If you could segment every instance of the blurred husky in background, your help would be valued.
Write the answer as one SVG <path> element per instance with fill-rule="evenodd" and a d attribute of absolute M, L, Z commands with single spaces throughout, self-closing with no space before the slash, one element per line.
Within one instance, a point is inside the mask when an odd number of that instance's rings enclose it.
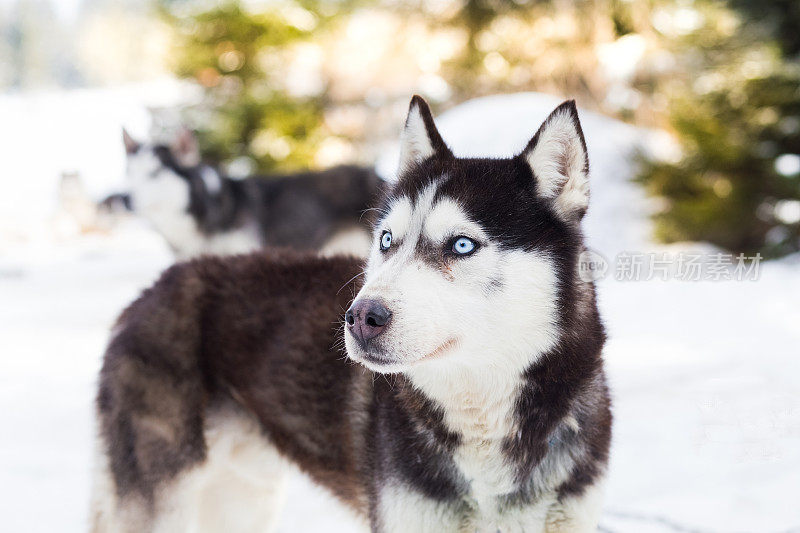
<path fill-rule="evenodd" d="M 372 169 L 355 166 L 340 166 L 321 171 L 247 178 L 241 180 L 231 179 L 212 166 L 201 163 L 196 139 L 189 130 L 183 129 L 172 145 L 143 143 L 135 140 L 123 129 L 123 140 L 127 156 L 126 174 L 129 192 L 110 196 L 101 205 L 108 210 L 130 210 L 146 219 L 164 238 L 179 259 L 205 254 L 220 255 L 248 252 L 265 246 L 288 247 L 300 250 L 320 251 L 324 254 L 341 253 L 366 254 L 369 240 L 367 217 L 363 216 L 371 203 L 379 196 L 383 183 Z"/>
<path fill-rule="evenodd" d="M 97 400 L 101 444 L 92 515 L 94 531 L 265 531 L 274 525 L 289 464 L 297 466 L 364 518 L 374 532 L 588 533 L 597 529 L 611 434 L 610 400 L 601 355 L 605 339 L 592 282 L 580 278 L 579 257 L 585 249 L 581 224 L 589 199 L 587 151 L 574 102 L 565 102 L 547 118 L 524 150 L 512 158 L 456 158 L 438 133 L 426 102 L 414 97 L 403 134 L 399 180 L 382 204 L 366 267 L 354 258 L 278 253 L 206 258 L 172 267 L 120 316 L 105 356 Z M 344 333 L 334 325 L 356 294 L 344 317 Z M 343 343 L 351 363 L 344 362 L 337 348 Z"/>

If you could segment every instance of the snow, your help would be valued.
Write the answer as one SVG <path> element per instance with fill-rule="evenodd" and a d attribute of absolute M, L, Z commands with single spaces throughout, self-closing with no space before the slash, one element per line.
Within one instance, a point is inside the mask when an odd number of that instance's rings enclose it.
<path fill-rule="evenodd" d="M 606 355 L 614 399 L 615 429 L 603 529 L 615 532 L 718 531 L 778 532 L 800 527 L 800 362 L 799 265 L 796 258 L 762 265 L 758 282 L 615 281 L 612 276 L 598 282 L 600 303 L 610 334 Z M 124 224 L 112 233 L 54 237 L 45 232 L 51 204 L 41 205 L 54 194 L 59 161 L 28 161 L 42 145 L 30 145 L 31 136 L 15 142 L 8 122 L 0 125 L 2 145 L 20 147 L 0 164 L 4 175 L 25 175 L 25 180 L 1 178 L 4 220 L 31 219 L 42 231 L 14 241 L 0 237 L 0 513 L 4 518 L 4 531 L 86 531 L 93 429 L 92 405 L 97 371 L 110 326 L 121 309 L 172 260 L 159 238 L 135 220 Z M 593 199 L 586 230 L 592 246 L 609 258 L 622 250 L 659 249 L 647 240 L 646 200 L 628 181 L 632 171 L 626 157 L 630 150 L 647 142 L 649 133 L 596 115 L 582 113 L 593 170 Z M 440 117 L 442 134 L 459 154 L 498 155 L 520 149 L 559 100 L 550 96 L 527 94 L 482 99 L 457 107 Z M 354 531 L 356 523 L 325 493 L 298 474 L 291 481 L 287 507 L 279 531 Z M 111 176 L 119 172 L 119 154 L 109 150 L 87 150 L 73 163 L 93 175 L 91 189 L 101 189 L 104 167 Z M 65 120 L 73 120 L 86 94 L 64 94 L 47 110 L 53 130 L 66 131 Z M 116 122 L 124 114 L 108 112 L 84 119 L 76 138 L 101 125 L 118 143 Z M 137 91 L 92 93 L 97 102 L 117 102 L 135 115 L 142 99 Z M 38 107 L 23 97 L 0 98 L 0 109 L 20 115 L 19 105 L 36 115 Z M 380 165 L 389 174 L 393 156 L 390 152 Z"/>

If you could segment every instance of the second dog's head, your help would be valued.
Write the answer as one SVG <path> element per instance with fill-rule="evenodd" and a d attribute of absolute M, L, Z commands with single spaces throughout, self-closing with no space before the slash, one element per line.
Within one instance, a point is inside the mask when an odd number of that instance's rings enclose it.
<path fill-rule="evenodd" d="M 218 173 L 210 167 L 200 164 L 200 152 L 197 140 L 190 130 L 182 128 L 175 136 L 170 144 L 152 143 L 143 143 L 133 139 L 129 133 L 123 129 L 122 136 L 126 154 L 126 176 L 133 210 L 145 216 L 155 214 L 162 216 L 171 214 L 180 215 L 185 214 L 190 209 L 191 195 L 199 193 L 213 193 L 219 190 L 221 179 Z"/>
<path fill-rule="evenodd" d="M 436 129 L 430 110 L 422 98 L 413 97 L 402 136 L 399 180 L 381 209 L 363 285 L 345 316 L 345 342 L 349 357 L 378 372 L 401 372 L 420 365 L 464 365 L 479 369 L 498 365 L 523 369 L 538 355 L 555 346 L 561 336 L 565 288 L 576 281 L 577 257 L 582 248 L 580 222 L 587 209 L 589 196 L 587 151 L 574 102 L 566 102 L 553 111 L 519 155 L 503 159 L 467 159 L 454 156 Z"/>

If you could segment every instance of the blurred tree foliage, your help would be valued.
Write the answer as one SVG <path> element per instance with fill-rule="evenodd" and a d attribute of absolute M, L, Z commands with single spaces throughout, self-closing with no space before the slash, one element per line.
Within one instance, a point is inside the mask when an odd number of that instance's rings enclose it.
<path fill-rule="evenodd" d="M 236 1 L 223 2 L 208 9 L 197 9 L 194 3 L 178 0 L 161 0 L 161 12 L 175 29 L 176 40 L 174 70 L 178 76 L 196 80 L 204 89 L 204 103 L 191 111 L 205 157 L 226 163 L 244 161 L 249 172 L 296 168 L 312 164 L 320 142 L 331 135 L 325 126 L 323 113 L 325 104 L 324 91 L 307 95 L 292 95 L 283 82 L 287 50 L 323 31 L 334 20 L 353 6 L 353 2 L 298 1 L 269 3 L 256 11 L 247 10 Z"/>
<path fill-rule="evenodd" d="M 715 2 L 694 2 L 693 7 L 699 15 L 697 27 L 665 42 L 676 56 L 678 64 L 690 66 L 676 75 L 657 80 L 653 90 L 664 96 L 666 104 L 664 118 L 680 145 L 680 157 L 674 160 L 644 159 L 638 178 L 652 194 L 664 200 L 662 209 L 655 215 L 657 237 L 666 242 L 688 240 L 707 241 L 732 251 L 776 257 L 797 251 L 800 247 L 800 148 L 800 64 L 784 54 L 797 48 L 797 32 L 789 34 L 777 29 L 784 25 L 754 23 L 724 4 Z M 758 4 L 761 21 L 773 20 L 787 3 L 780 1 L 740 2 L 732 3 L 743 8 L 745 15 Z M 800 23 L 800 10 L 788 9 L 783 12 L 784 17 L 794 16 L 794 28 Z"/>
<path fill-rule="evenodd" d="M 525 90 L 551 91 L 577 98 L 580 104 L 640 124 L 668 129 L 678 144 L 669 157 L 642 154 L 638 179 L 651 194 L 663 200 L 655 217 L 657 236 L 664 241 L 704 240 L 733 251 L 778 256 L 800 249 L 800 65 L 800 4 L 784 0 L 650 0 L 644 3 L 621 0 L 447 0 L 438 3 L 415 0 L 285 0 L 240 4 L 232 0 L 202 10 L 187 0 L 160 0 L 164 14 L 175 29 L 175 72 L 202 85 L 206 101 L 194 111 L 205 154 L 220 161 L 249 160 L 258 171 L 320 165 L 322 145 L 338 137 L 349 143 L 368 130 L 377 109 L 407 98 L 412 89 L 428 95 L 434 105 L 449 105 L 481 94 Z M 350 31 L 363 32 L 364 27 L 351 27 L 384 19 L 350 17 L 362 11 L 389 13 L 399 22 L 397 34 L 380 36 L 390 41 L 389 51 L 375 67 L 377 77 L 364 77 L 363 96 L 337 90 L 335 74 L 327 70 L 319 88 L 300 92 L 288 82 L 296 48 L 310 42 L 323 49 L 324 61 L 342 59 L 336 44 Z M 361 127 L 331 128 L 331 111 L 345 107 L 351 112 L 361 104 Z M 404 76 L 395 76 L 395 67 L 412 69 L 405 77 L 437 82 L 428 93 L 424 83 L 399 86 Z M 376 84 L 390 79 L 398 94 Z M 349 63 L 361 67 L 361 54 Z M 341 101 L 349 97 L 371 103 Z"/>

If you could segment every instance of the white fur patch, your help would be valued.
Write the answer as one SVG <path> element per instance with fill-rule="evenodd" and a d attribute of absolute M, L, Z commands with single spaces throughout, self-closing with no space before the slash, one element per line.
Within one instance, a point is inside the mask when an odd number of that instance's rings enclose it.
<path fill-rule="evenodd" d="M 191 253 L 190 256 L 202 254 L 223 255 L 229 255 L 252 252 L 261 248 L 261 244 L 256 227 L 252 226 L 246 226 L 223 232 L 216 233 L 209 236 L 201 235 L 203 240 L 199 250 L 195 253 Z"/>
<path fill-rule="evenodd" d="M 221 191 L 222 185 L 222 179 L 215 169 L 205 165 L 202 169 L 200 174 L 207 190 L 210 194 L 215 195 Z"/>
<path fill-rule="evenodd" d="M 327 257 L 337 255 L 351 255 L 357 257 L 366 257 L 372 244 L 372 239 L 370 234 L 361 226 L 354 226 L 337 232 L 329 239 L 324 244 L 319 254 Z"/>
<path fill-rule="evenodd" d="M 208 420 L 205 434 L 208 450 L 204 463 L 181 475 L 172 486 L 164 487 L 159 503 L 159 513 L 153 531 L 166 533 L 176 531 L 210 532 L 223 531 L 261 532 L 271 530 L 274 526 L 284 502 L 284 491 L 287 475 L 290 467 L 263 435 L 255 420 L 237 416 L 226 411 Z"/>
<path fill-rule="evenodd" d="M 462 435 L 462 442 L 454 456 L 458 468 L 471 483 L 472 494 L 483 513 L 491 517 L 495 510 L 496 498 L 515 489 L 515 471 L 506 462 L 502 449 L 504 439 L 516 433 L 514 412 L 516 399 L 522 383 L 522 374 L 538 356 L 552 348 L 557 340 L 555 299 L 556 293 L 556 279 L 552 266 L 547 259 L 531 253 L 483 250 L 498 257 L 481 258 L 486 263 L 496 259 L 495 268 L 487 270 L 501 273 L 503 287 L 486 295 L 482 292 L 475 298 L 454 307 L 454 323 L 462 323 L 458 330 L 459 346 L 448 355 L 412 366 L 407 372 L 413 383 L 443 407 L 447 426 Z"/>
<path fill-rule="evenodd" d="M 449 198 L 444 198 L 437 202 L 425 219 L 423 231 L 424 235 L 433 242 L 440 243 L 453 236 L 462 235 L 473 238 L 484 239 L 486 235 L 479 225 L 472 222 L 456 202 Z"/>
<path fill-rule="evenodd" d="M 399 167 L 401 170 L 414 163 L 421 162 L 434 154 L 434 149 L 431 142 L 420 110 L 418 105 L 413 105 L 409 111 L 405 126 L 401 136 L 401 147 Z"/>
<path fill-rule="evenodd" d="M 202 237 L 193 218 L 188 212 L 190 193 L 187 181 L 162 166 L 160 161 L 150 147 L 145 145 L 134 154 L 127 156 L 127 177 L 134 211 L 145 219 L 161 234 L 174 250 L 181 252 L 185 256 L 195 255 L 202 247 Z"/>
<path fill-rule="evenodd" d="M 189 188 L 186 181 L 181 177 L 164 168 L 151 147 L 144 145 L 134 154 L 127 156 L 127 178 L 131 187 L 131 192 L 134 202 L 134 208 L 143 213 L 173 213 L 187 210 L 189 203 Z"/>
<path fill-rule="evenodd" d="M 389 207 L 387 216 L 383 219 L 383 223 L 378 226 L 377 235 L 378 239 L 383 230 L 387 230 L 391 231 L 394 239 L 401 240 L 408 231 L 411 223 L 412 211 L 412 204 L 410 199 L 406 197 L 395 199 Z"/>
<path fill-rule="evenodd" d="M 526 155 L 526 159 L 537 177 L 540 195 L 553 201 L 558 212 L 565 217 L 574 212 L 588 207 L 589 195 L 588 173 L 586 171 L 586 152 L 581 141 L 577 125 L 569 111 L 561 110 L 551 115 L 542 126 L 537 143 Z"/>
<path fill-rule="evenodd" d="M 290 466 L 263 435 L 259 426 L 254 420 L 226 410 L 209 417 L 205 434 L 208 449 L 206 460 L 201 464 L 179 474 L 175 480 L 160 487 L 156 495 L 157 506 L 152 516 L 145 503 L 134 498 L 118 501 L 104 458 L 100 457 L 94 489 L 92 514 L 93 531 L 111 533 L 149 531 L 156 533 L 169 533 L 177 531 L 197 533 L 227 531 L 262 533 L 273 529 L 284 502 L 284 488 Z"/>
<path fill-rule="evenodd" d="M 460 432 L 462 440 L 453 457 L 456 466 L 470 485 L 470 495 L 474 499 L 481 516 L 490 522 L 497 519 L 497 497 L 513 492 L 516 488 L 514 467 L 508 464 L 502 449 L 504 440 L 515 432 L 513 411 L 517 394 L 522 383 L 520 375 L 515 372 L 507 373 L 502 371 L 479 372 L 457 367 L 448 372 L 442 363 L 441 368 L 416 367 L 408 373 L 413 383 L 443 407 L 445 424 L 452 430 Z"/>
<path fill-rule="evenodd" d="M 378 504 L 380 531 L 388 533 L 454 533 L 462 531 L 460 519 L 450 506 L 425 497 L 399 483 L 392 483 L 381 488 Z"/>

